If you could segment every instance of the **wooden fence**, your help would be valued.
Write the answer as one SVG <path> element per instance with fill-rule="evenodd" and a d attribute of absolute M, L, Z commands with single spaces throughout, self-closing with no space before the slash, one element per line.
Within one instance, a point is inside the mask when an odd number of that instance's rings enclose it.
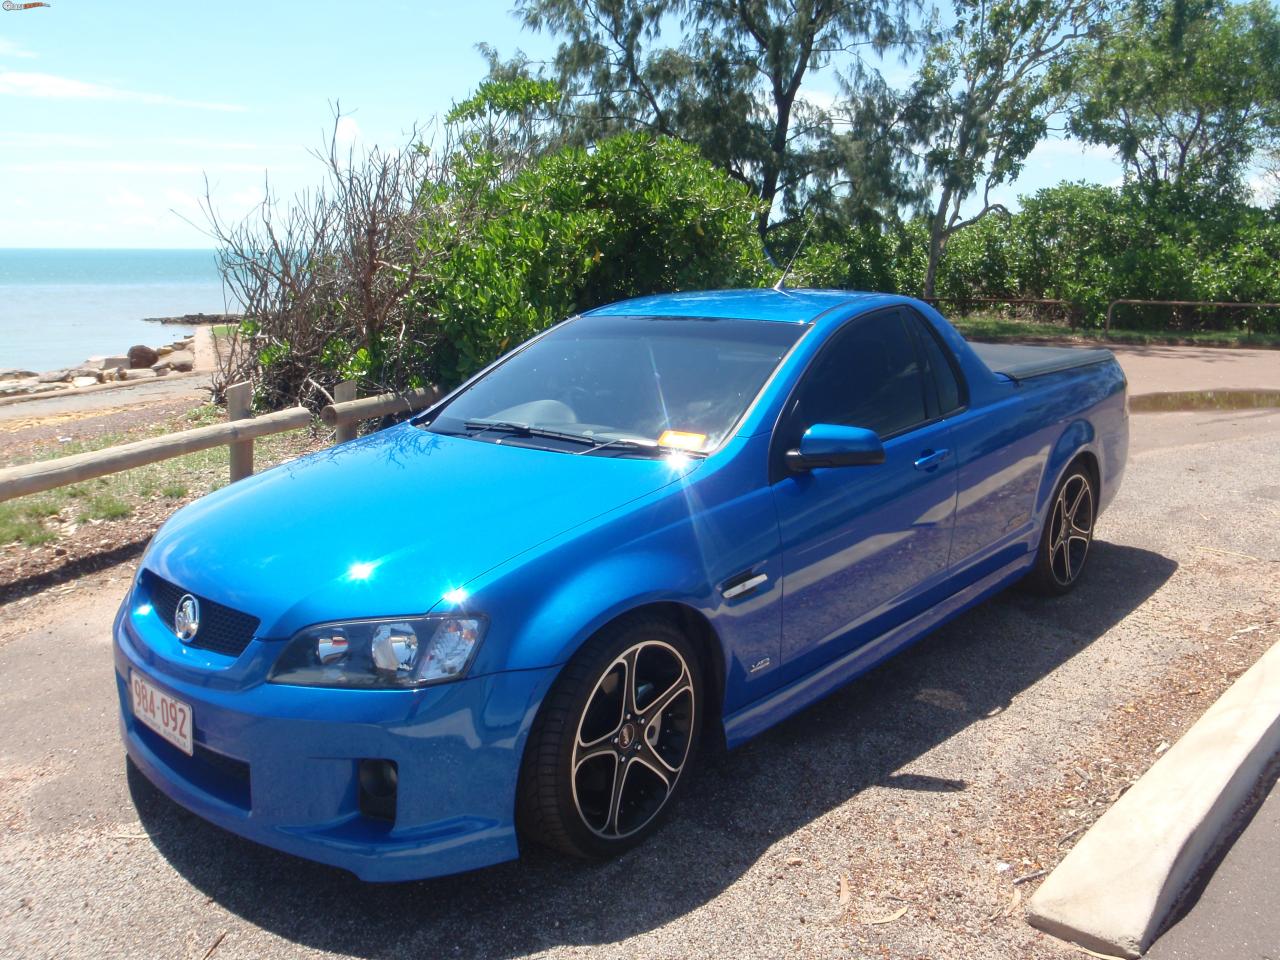
<path fill-rule="evenodd" d="M 306 427 L 313 422 L 313 414 L 304 407 L 294 407 L 253 417 L 250 410 L 250 384 L 240 383 L 227 388 L 228 423 L 216 424 L 79 454 L 0 469 L 0 502 L 223 445 L 230 446 L 230 478 L 232 482 L 253 474 L 253 443 L 256 438 Z M 335 402 L 323 408 L 319 417 L 326 425 L 335 427 L 338 443 L 355 437 L 359 421 L 422 409 L 434 402 L 441 394 L 434 388 L 355 399 L 356 385 L 346 381 L 335 390 Z"/>

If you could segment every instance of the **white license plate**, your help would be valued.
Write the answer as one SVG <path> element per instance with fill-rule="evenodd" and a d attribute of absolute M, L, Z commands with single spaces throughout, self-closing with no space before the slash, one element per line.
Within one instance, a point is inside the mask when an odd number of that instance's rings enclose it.
<path fill-rule="evenodd" d="M 164 693 L 136 672 L 130 671 L 130 684 L 132 708 L 135 717 L 166 740 L 189 755 L 193 755 L 193 714 L 190 705 Z"/>

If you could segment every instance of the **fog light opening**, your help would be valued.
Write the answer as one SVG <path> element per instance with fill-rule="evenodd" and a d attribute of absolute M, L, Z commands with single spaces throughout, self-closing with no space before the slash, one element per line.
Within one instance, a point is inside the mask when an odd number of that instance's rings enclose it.
<path fill-rule="evenodd" d="M 361 814 L 372 819 L 394 823 L 396 814 L 398 782 L 398 767 L 395 761 L 384 759 L 360 759 L 358 766 L 359 798 L 359 807 Z"/>

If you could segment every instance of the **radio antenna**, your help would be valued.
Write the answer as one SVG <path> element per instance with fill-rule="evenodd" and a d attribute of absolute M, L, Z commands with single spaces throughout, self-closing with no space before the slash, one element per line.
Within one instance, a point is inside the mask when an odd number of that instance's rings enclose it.
<path fill-rule="evenodd" d="M 803 248 L 810 231 L 816 220 L 816 211 L 811 216 L 808 224 L 793 254 L 778 281 L 773 285 L 772 289 L 776 291 L 781 292 L 785 290 L 785 282 L 790 273 L 795 262 Z"/>

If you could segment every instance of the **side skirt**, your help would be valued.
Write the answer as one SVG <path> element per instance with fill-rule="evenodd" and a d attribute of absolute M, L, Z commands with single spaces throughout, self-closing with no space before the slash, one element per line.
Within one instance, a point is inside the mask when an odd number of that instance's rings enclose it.
<path fill-rule="evenodd" d="M 724 728 L 727 747 L 733 748 L 803 709 L 867 672 L 896 653 L 920 640 L 933 630 L 1017 580 L 1029 569 L 1034 558 L 1033 554 L 1021 556 L 885 634 L 725 717 Z"/>

